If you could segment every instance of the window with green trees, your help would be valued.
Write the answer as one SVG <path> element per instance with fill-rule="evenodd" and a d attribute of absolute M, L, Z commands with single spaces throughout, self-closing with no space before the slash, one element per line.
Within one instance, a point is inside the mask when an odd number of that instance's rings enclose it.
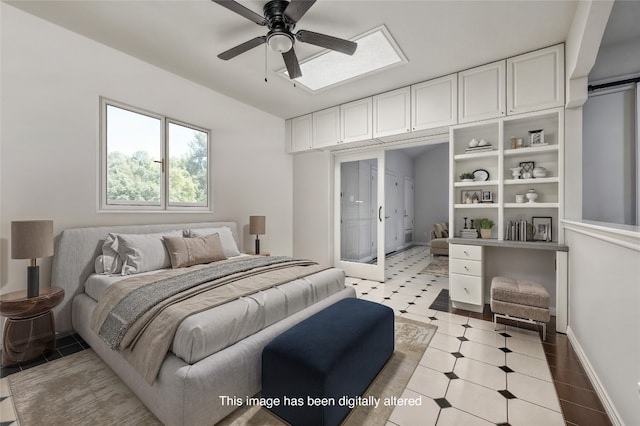
<path fill-rule="evenodd" d="M 156 114 L 102 99 L 102 200 L 101 206 L 105 209 L 121 208 L 126 209 L 177 209 L 184 208 L 209 209 L 209 151 L 210 131 Z"/>

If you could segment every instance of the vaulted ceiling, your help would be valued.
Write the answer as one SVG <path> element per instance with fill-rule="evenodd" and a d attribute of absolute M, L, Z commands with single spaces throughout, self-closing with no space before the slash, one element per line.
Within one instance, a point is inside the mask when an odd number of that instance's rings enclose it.
<path fill-rule="evenodd" d="M 259 46 L 229 61 L 218 60 L 217 54 L 245 41 L 264 34 L 265 29 L 209 0 L 143 1 L 54 1 L 8 1 L 11 5 L 80 34 L 277 116 L 288 118 L 429 79 L 565 41 L 575 13 L 577 2 L 533 0 L 511 1 L 398 1 L 368 0 L 348 1 L 318 0 L 299 22 L 295 30 L 306 29 L 348 39 L 384 24 L 409 60 L 405 64 L 315 93 L 310 93 L 277 74 L 284 66 L 281 55 Z M 295 46 L 298 57 L 302 60 L 319 52 L 321 48 L 297 42 Z M 265 1 L 245 1 L 243 5 L 261 15 Z"/>

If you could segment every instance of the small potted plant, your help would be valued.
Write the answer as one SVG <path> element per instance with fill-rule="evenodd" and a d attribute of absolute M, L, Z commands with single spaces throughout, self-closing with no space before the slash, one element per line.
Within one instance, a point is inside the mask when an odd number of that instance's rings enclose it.
<path fill-rule="evenodd" d="M 459 176 L 463 183 L 464 182 L 473 182 L 474 180 L 474 174 L 472 173 L 463 173 Z"/>
<path fill-rule="evenodd" d="M 480 227 L 480 233 L 482 238 L 487 239 L 491 237 L 491 230 L 494 225 L 493 221 L 487 218 L 482 218 L 479 223 Z"/>

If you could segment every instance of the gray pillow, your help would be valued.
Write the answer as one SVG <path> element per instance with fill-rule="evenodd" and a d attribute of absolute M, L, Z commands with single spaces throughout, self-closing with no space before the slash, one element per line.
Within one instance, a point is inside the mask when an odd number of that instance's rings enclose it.
<path fill-rule="evenodd" d="M 179 237 L 164 237 L 163 239 L 170 257 L 172 268 L 180 268 L 227 259 L 221 243 L 219 234 L 215 233 L 204 237 L 185 238 Z"/>
<path fill-rule="evenodd" d="M 220 234 L 220 240 L 226 256 L 228 257 L 232 257 L 240 255 L 240 253 L 237 247 L 236 242 L 231 231 L 229 227 L 224 226 L 217 228 L 212 228 L 190 229 L 189 234 L 190 237 L 200 237 L 209 235 L 214 234 Z"/>
<path fill-rule="evenodd" d="M 117 234 L 117 250 L 123 264 L 122 269 L 122 273 L 126 275 L 167 268 L 171 268 L 171 261 L 163 241 L 163 237 L 182 237 L 183 233 L 182 230 L 176 230 L 161 233 L 149 234 Z"/>

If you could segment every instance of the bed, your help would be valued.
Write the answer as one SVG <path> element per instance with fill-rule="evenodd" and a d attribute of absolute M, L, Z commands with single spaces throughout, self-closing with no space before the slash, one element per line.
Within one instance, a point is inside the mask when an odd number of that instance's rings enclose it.
<path fill-rule="evenodd" d="M 168 425 L 204 425 L 216 423 L 238 407 L 224 403 L 222 396 L 246 398 L 255 395 L 261 388 L 261 355 L 263 347 L 281 333 L 299 322 L 342 299 L 355 296 L 354 289 L 344 285 L 344 272 L 335 268 L 327 268 L 275 286 L 241 296 L 221 305 L 190 316 L 181 322 L 168 350 L 152 380 L 146 380 L 118 350 L 112 349 L 106 341 L 91 328 L 92 317 L 101 300 L 112 285 L 125 278 L 120 276 L 96 273 L 97 260 L 102 253 L 105 239 L 109 234 L 142 235 L 164 233 L 178 230 L 184 233 L 215 228 L 228 228 L 237 247 L 241 247 L 236 222 L 195 223 L 82 228 L 64 230 L 57 239 L 52 268 L 52 285 L 65 288 L 65 299 L 54 312 L 57 332 L 76 331 L 161 421 Z M 139 276 L 157 273 L 153 271 L 141 272 Z M 249 263 L 241 254 L 239 260 Z"/>

